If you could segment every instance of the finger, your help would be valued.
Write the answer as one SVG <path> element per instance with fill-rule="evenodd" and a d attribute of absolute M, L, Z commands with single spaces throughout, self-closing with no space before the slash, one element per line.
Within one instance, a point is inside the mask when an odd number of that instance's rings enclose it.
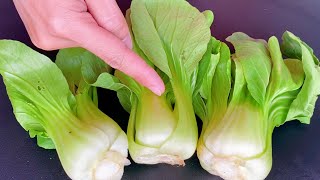
<path fill-rule="evenodd" d="M 127 23 L 120 9 L 115 0 L 86 0 L 89 12 L 90 12 L 96 21 L 99 25 L 100 26 L 106 29 L 110 32 L 111 32 L 120 39 L 130 48 L 132 48 L 132 43 Z"/>
<path fill-rule="evenodd" d="M 103 28 L 97 25 L 96 23 L 89 20 L 91 15 L 87 14 L 86 17 L 81 17 L 82 20 L 86 19 L 88 20 L 83 21 L 77 20 L 72 22 L 77 24 L 71 24 L 67 27 L 68 37 L 74 41 L 79 43 L 83 47 L 94 53 L 102 59 L 108 64 L 112 67 L 119 70 L 132 77 L 137 81 L 144 86 L 148 88 L 156 94 L 161 95 L 165 89 L 164 84 L 162 80 L 153 68 L 152 68 L 143 60 L 137 55 L 124 45 L 124 43 L 117 37 Z"/>

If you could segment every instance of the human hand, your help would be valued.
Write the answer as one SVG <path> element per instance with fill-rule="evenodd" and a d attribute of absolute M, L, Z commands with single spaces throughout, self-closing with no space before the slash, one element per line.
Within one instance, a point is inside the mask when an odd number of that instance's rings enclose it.
<path fill-rule="evenodd" d="M 45 50 L 52 50 L 73 47 L 82 47 L 94 53 L 112 67 L 121 71 L 132 77 L 141 84 L 148 88 L 156 94 L 159 95 L 163 93 L 165 88 L 161 79 L 155 71 L 150 67 L 137 55 L 131 50 L 132 43 L 128 27 L 124 18 L 115 0 L 24 0 L 13 0 L 17 10 L 23 22 L 34 45 Z"/>

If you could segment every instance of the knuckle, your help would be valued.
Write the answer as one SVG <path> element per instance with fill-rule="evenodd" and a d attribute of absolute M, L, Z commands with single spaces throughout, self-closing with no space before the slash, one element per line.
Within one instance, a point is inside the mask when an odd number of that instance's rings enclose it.
<path fill-rule="evenodd" d="M 124 67 L 125 59 L 125 58 L 124 54 L 119 54 L 121 55 L 114 55 L 108 58 L 108 64 L 115 69 L 119 69 L 119 70 L 123 68 Z"/>
<path fill-rule="evenodd" d="M 101 21 L 100 23 L 104 25 L 106 29 L 107 29 L 113 33 L 115 33 L 121 35 L 125 35 L 126 33 L 126 25 L 122 20 L 118 20 L 120 19 L 114 16 L 110 16 L 112 17 L 103 18 L 99 21 Z"/>
<path fill-rule="evenodd" d="M 66 20 L 65 22 L 64 18 L 56 17 L 51 17 L 53 18 L 49 18 L 49 24 L 48 31 L 49 31 L 48 33 L 53 36 L 61 36 L 65 34 L 67 25 Z"/>

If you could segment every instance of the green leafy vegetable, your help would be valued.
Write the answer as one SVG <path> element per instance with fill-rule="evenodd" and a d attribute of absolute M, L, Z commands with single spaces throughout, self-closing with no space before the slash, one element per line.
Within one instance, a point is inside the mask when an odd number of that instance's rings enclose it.
<path fill-rule="evenodd" d="M 196 70 L 199 63 L 207 49 L 207 46 L 210 39 L 210 26 L 213 20 L 213 15 L 208 11 L 203 14 L 184 0 L 171 0 L 165 1 L 155 0 L 133 0 L 130 9 L 127 14 L 127 19 L 131 29 L 134 43 L 134 51 L 138 54 L 157 71 L 162 78 L 166 85 L 166 92 L 160 97 L 154 94 L 146 88 L 136 83 L 133 79 L 118 71 L 115 74 L 120 80 L 124 84 L 133 92 L 131 97 L 124 96 L 123 92 L 118 94 L 120 100 L 127 110 L 130 110 L 130 117 L 128 127 L 128 131 L 129 151 L 132 158 L 135 162 L 148 164 L 163 163 L 184 165 L 184 160 L 192 156 L 195 151 L 198 137 L 196 120 L 192 104 L 193 85 L 196 80 L 193 75 Z"/>
<path fill-rule="evenodd" d="M 212 39 L 211 57 L 205 55 L 199 68 L 198 76 L 205 78 L 195 86 L 199 88 L 198 93 L 194 95 L 194 104 L 196 113 L 203 121 L 203 129 L 198 143 L 197 152 L 202 167 L 211 173 L 226 179 L 264 179 L 268 174 L 272 165 L 272 148 L 271 141 L 273 129 L 288 121 L 297 119 L 302 123 L 309 124 L 314 108 L 317 97 L 320 93 L 320 72 L 319 61 L 314 55 L 312 49 L 290 32 L 284 32 L 281 48 L 276 37 L 271 37 L 268 42 L 252 38 L 245 34 L 238 32 L 226 39 L 234 45 L 236 53 L 230 58 L 229 48 L 222 42 Z M 288 59 L 283 59 L 284 54 Z M 204 77 L 205 73 L 209 75 Z"/>
<path fill-rule="evenodd" d="M 31 137 L 37 136 L 38 145 L 45 148 L 56 148 L 58 154 L 63 167 L 70 178 L 75 179 L 120 179 L 123 173 L 124 165 L 128 164 L 127 155 L 127 147 L 128 147 L 126 135 L 118 125 L 110 118 L 99 110 L 97 106 L 97 97 L 96 88 L 92 85 L 99 84 L 108 84 L 108 87 L 116 88 L 118 82 L 113 82 L 113 80 L 107 72 L 110 68 L 103 63 L 98 61 L 96 57 L 90 53 L 81 49 L 69 49 L 60 51 L 57 58 L 57 65 L 53 63 L 50 59 L 34 51 L 30 48 L 19 42 L 7 40 L 0 40 L 0 72 L 3 77 L 9 97 L 13 107 L 16 118 L 23 128 L 29 132 Z M 61 67 L 61 71 L 57 66 Z"/>
<path fill-rule="evenodd" d="M 136 163 L 149 164 L 165 163 L 175 165 L 184 165 L 184 161 L 192 156 L 196 149 L 201 166 L 210 173 L 231 180 L 241 179 L 258 180 L 266 178 L 272 166 L 272 135 L 274 128 L 292 120 L 296 120 L 309 125 L 320 90 L 320 64 L 312 49 L 303 41 L 290 32 L 284 32 L 281 45 L 276 37 L 271 37 L 268 41 L 253 38 L 239 31 L 226 39 L 235 47 L 235 53 L 231 55 L 228 45 L 210 36 L 210 27 L 214 20 L 214 14 L 208 10 L 201 12 L 184 0 L 132 0 L 131 8 L 127 11 L 126 18 L 132 38 L 134 52 L 160 75 L 167 89 L 163 95 L 157 96 L 127 75 L 117 70 L 111 75 L 111 68 L 95 55 L 81 48 L 60 49 L 55 63 L 20 42 L 0 39 L 0 70 L 17 120 L 24 129 L 29 132 L 31 138 L 37 138 L 38 145 L 46 149 L 56 149 L 63 167 L 70 178 L 80 180 L 121 179 L 125 165 L 129 165 L 128 152 Z M 99 110 L 97 87 L 115 91 L 122 106 L 130 115 L 126 135 L 116 122 Z M 199 140 L 195 114 L 203 121 L 203 127 Z"/>

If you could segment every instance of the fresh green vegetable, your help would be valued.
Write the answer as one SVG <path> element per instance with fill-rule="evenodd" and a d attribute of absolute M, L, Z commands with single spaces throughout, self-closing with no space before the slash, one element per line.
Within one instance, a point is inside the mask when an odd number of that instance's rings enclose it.
<path fill-rule="evenodd" d="M 120 179 L 124 170 L 124 165 L 129 163 L 127 159 L 127 147 L 128 147 L 126 135 L 118 125 L 110 118 L 99 110 L 97 106 L 97 99 L 96 86 L 103 86 L 112 89 L 123 88 L 111 75 L 107 73 L 110 69 L 96 57 L 88 52 L 81 49 L 69 49 L 60 51 L 57 57 L 57 63 L 61 70 L 48 58 L 36 52 L 22 43 L 8 40 L 0 40 L 0 72 L 3 77 L 7 92 L 12 104 L 16 118 L 23 128 L 30 133 L 31 138 L 37 136 L 39 146 L 50 149 L 56 148 L 58 154 L 63 167 L 70 178 L 79 180 L 102 179 Z"/>
<path fill-rule="evenodd" d="M 124 171 L 124 166 L 129 164 L 127 149 L 136 163 L 151 164 L 163 163 L 184 165 L 184 161 L 192 156 L 197 148 L 197 154 L 202 167 L 209 172 L 225 179 L 239 179 L 258 180 L 266 178 L 272 166 L 272 133 L 274 129 L 288 121 L 296 120 L 309 125 L 320 90 L 320 65 L 311 48 L 292 33 L 286 32 L 282 36 L 283 41 L 281 46 L 276 37 L 271 37 L 267 42 L 260 39 L 254 39 L 239 31 L 226 39 L 233 44 L 236 52 L 232 56 L 227 45 L 210 36 L 210 27 L 214 19 L 213 13 L 209 11 L 200 12 L 184 0 L 132 0 L 131 7 L 126 16 L 133 42 L 133 50 L 153 68 L 159 73 L 167 88 L 163 95 L 157 96 L 125 74 L 116 70 L 114 76 L 110 74 L 111 68 L 93 54 L 81 48 L 60 49 L 55 63 L 18 41 L 0 40 L 0 70 L 17 120 L 32 138 L 36 137 L 38 145 L 46 149 L 56 149 L 63 167 L 70 178 L 78 180 L 89 180 L 120 179 Z M 120 103 L 130 114 L 127 133 L 128 138 L 121 128 L 109 117 L 99 110 L 97 87 L 109 89 L 117 92 Z M 199 140 L 195 112 L 204 123 Z"/>
<path fill-rule="evenodd" d="M 211 40 L 211 56 L 204 56 L 198 72 L 198 77 L 202 77 L 203 81 L 198 81 L 194 102 L 195 111 L 203 121 L 203 129 L 198 143 L 197 152 L 202 167 L 209 172 L 225 179 L 251 179 L 256 180 L 266 178 L 272 166 L 272 146 L 271 141 L 273 129 L 289 121 L 297 119 L 302 123 L 309 124 L 317 98 L 320 93 L 320 71 L 319 62 L 313 53 L 311 48 L 290 32 L 284 32 L 281 47 L 276 37 L 271 37 L 268 42 L 258 39 L 254 39 L 243 33 L 235 33 L 226 39 L 235 46 L 235 52 L 230 59 L 230 52 L 226 44 L 214 39 Z M 287 59 L 283 60 L 283 54 Z"/>
<path fill-rule="evenodd" d="M 120 100 L 125 109 L 131 112 L 128 127 L 129 152 L 133 160 L 138 163 L 150 164 L 163 163 L 184 165 L 184 160 L 190 158 L 194 153 L 197 145 L 198 133 L 196 120 L 192 104 L 192 97 L 195 81 L 193 74 L 196 70 L 199 62 L 206 51 L 208 43 L 210 39 L 210 30 L 209 25 L 213 20 L 213 16 L 211 12 L 207 11 L 203 14 L 193 7 L 186 0 L 132 0 L 131 8 L 127 15 L 127 19 L 131 29 L 134 43 L 134 51 L 138 54 L 152 67 L 159 73 L 166 85 L 166 92 L 160 97 L 154 94 L 146 88 L 136 83 L 133 79 L 116 70 L 116 76 L 131 90 L 132 95 L 128 97 L 129 92 L 123 91 L 118 94 Z"/>

